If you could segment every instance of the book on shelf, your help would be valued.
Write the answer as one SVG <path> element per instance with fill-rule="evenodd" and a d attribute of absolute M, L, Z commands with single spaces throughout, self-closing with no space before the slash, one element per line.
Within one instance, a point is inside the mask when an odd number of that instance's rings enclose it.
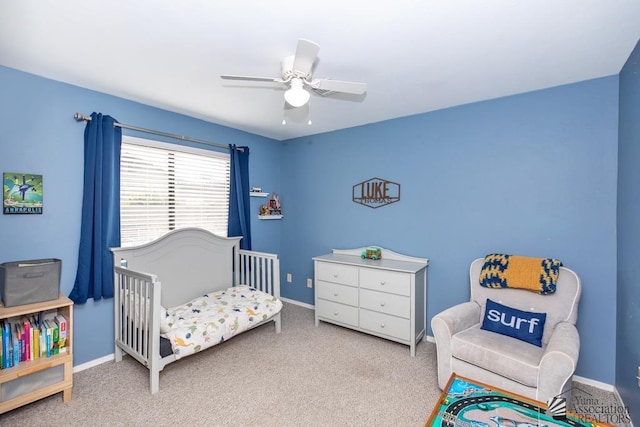
<path fill-rule="evenodd" d="M 34 329 L 32 324 L 30 320 L 28 320 L 29 328 L 29 340 L 30 344 L 29 351 L 30 360 L 34 360 L 35 359 L 34 346 Z"/>
<path fill-rule="evenodd" d="M 49 322 L 51 323 L 52 331 L 52 354 L 55 355 L 59 354 L 59 328 L 54 319 Z"/>
<path fill-rule="evenodd" d="M 14 361 L 16 365 L 24 360 L 24 350 L 23 333 L 23 329 L 22 325 L 19 320 L 13 323 L 15 334 L 14 350 L 17 354 L 14 355 Z"/>
<path fill-rule="evenodd" d="M 39 328 L 40 344 L 39 342 L 40 350 L 40 357 L 47 357 L 47 353 L 46 349 L 47 347 L 46 330 L 46 326 L 45 326 L 43 321 L 39 323 Z"/>
<path fill-rule="evenodd" d="M 20 362 L 21 346 L 20 339 L 18 338 L 18 334 L 19 330 L 18 329 L 14 327 L 15 328 L 11 328 L 16 331 L 15 336 L 12 336 L 13 354 L 13 366 L 17 366 Z M 18 324 L 14 324 L 15 327 Z"/>
<path fill-rule="evenodd" d="M 46 353 L 46 357 L 51 357 L 52 355 L 52 329 L 50 323 L 48 319 L 46 319 L 43 321 L 46 338 L 45 345 Z"/>
<path fill-rule="evenodd" d="M 8 368 L 12 367 L 13 357 L 12 359 L 11 340 L 11 336 L 10 325 L 8 321 L 3 320 L 2 325 L 2 335 L 3 357 L 3 367 Z"/>
<path fill-rule="evenodd" d="M 30 349 L 31 359 L 32 360 L 36 359 L 38 357 L 37 353 L 36 344 L 36 333 L 37 327 L 35 319 L 35 317 L 31 315 L 32 316 L 28 316 L 28 320 L 30 325 L 30 335 L 31 345 Z"/>
<path fill-rule="evenodd" d="M 8 325 L 9 323 L 2 319 L 2 344 L 3 354 L 2 367 L 6 369 L 7 368 L 11 367 L 10 362 L 11 360 L 9 348 L 10 336 Z"/>
<path fill-rule="evenodd" d="M 22 325 L 21 323 L 22 337 L 22 348 L 23 354 L 21 360 L 22 362 L 32 360 L 31 346 L 32 340 L 32 332 L 30 327 L 30 323 L 27 317 L 23 316 L 21 319 Z"/>
<path fill-rule="evenodd" d="M 67 352 L 68 323 L 66 318 L 61 314 L 57 314 L 55 319 L 59 329 L 59 352 Z"/>
<path fill-rule="evenodd" d="M 40 358 L 40 333 L 39 329 L 35 323 L 32 323 L 33 336 L 32 340 L 33 358 L 36 359 Z"/>

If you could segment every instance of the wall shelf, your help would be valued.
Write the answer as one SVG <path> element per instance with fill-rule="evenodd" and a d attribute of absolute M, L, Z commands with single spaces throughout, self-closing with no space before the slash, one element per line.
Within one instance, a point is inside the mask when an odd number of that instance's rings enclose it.
<path fill-rule="evenodd" d="M 259 219 L 264 220 L 278 220 L 283 218 L 283 215 L 259 215 Z"/>
<path fill-rule="evenodd" d="M 283 218 L 281 209 L 275 209 L 276 206 L 270 207 L 275 201 L 271 199 L 264 205 L 260 205 L 260 212 L 268 212 L 272 214 L 260 215 L 259 213 L 258 218 L 261 220 L 279 220 Z M 268 192 L 264 192 L 250 191 L 250 197 L 256 197 L 267 198 L 270 193 Z M 275 193 L 273 193 L 275 198 Z M 278 212 L 278 214 L 275 213 Z"/>

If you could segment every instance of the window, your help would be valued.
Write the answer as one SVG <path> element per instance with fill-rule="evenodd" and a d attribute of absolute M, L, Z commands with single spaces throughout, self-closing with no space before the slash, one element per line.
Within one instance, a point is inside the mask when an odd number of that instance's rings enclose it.
<path fill-rule="evenodd" d="M 229 154 L 165 143 L 127 136 L 123 136 L 121 155 L 121 180 L 120 189 L 121 211 L 121 246 L 132 246 L 148 242 L 157 238 L 171 230 L 187 227 L 200 227 L 222 236 L 227 236 L 230 170 Z"/>

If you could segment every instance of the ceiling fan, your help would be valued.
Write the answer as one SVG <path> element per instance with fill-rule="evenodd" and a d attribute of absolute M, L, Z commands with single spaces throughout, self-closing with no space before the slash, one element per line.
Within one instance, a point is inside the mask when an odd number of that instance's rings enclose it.
<path fill-rule="evenodd" d="M 296 50 L 295 55 L 285 57 L 281 63 L 281 77 L 277 78 L 230 75 L 221 75 L 222 79 L 234 80 L 274 82 L 284 84 L 290 88 L 284 94 L 285 101 L 292 107 L 296 108 L 304 105 L 310 100 L 310 94 L 307 88 L 317 94 L 325 96 L 336 92 L 359 95 L 367 91 L 365 83 L 343 81 L 328 79 L 312 79 L 313 66 L 319 50 L 319 45 L 309 40 L 299 39 Z"/>

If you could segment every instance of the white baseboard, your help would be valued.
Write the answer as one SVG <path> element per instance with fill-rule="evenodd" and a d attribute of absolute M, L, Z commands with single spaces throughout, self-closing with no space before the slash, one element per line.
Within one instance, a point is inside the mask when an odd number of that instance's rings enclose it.
<path fill-rule="evenodd" d="M 427 335 L 425 333 L 423 340 L 431 343 L 435 343 L 435 338 L 433 336 Z"/>
<path fill-rule="evenodd" d="M 310 304 L 305 303 L 290 299 L 286 298 L 280 297 L 280 300 L 284 302 L 299 306 L 310 309 L 315 309 L 315 306 Z"/>
<path fill-rule="evenodd" d="M 113 360 L 115 359 L 114 352 L 105 356 L 90 361 L 73 367 L 73 374 L 99 365 Z"/>

